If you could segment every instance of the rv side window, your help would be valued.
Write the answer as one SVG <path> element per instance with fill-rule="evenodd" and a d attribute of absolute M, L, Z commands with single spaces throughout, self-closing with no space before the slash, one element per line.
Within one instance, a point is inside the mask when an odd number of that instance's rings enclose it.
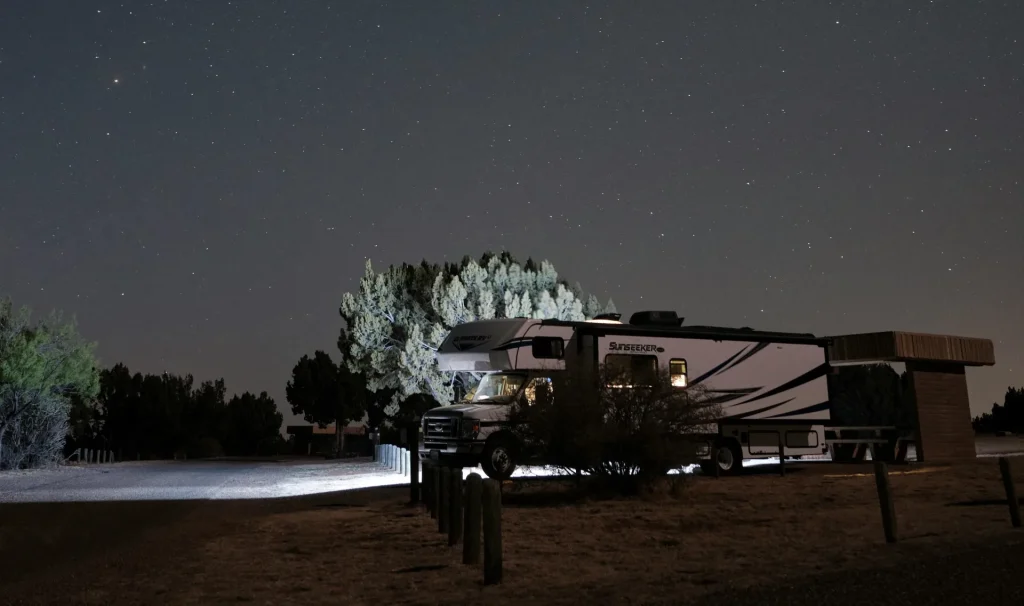
<path fill-rule="evenodd" d="M 615 354 L 607 354 L 604 359 L 605 371 L 608 377 L 614 381 L 618 378 L 622 378 L 627 385 L 656 385 L 658 378 L 658 361 L 656 356 Z"/>
<path fill-rule="evenodd" d="M 561 359 L 564 355 L 564 342 L 562 338 L 558 337 L 535 337 L 532 342 L 532 354 L 535 359 Z"/>
<path fill-rule="evenodd" d="M 680 388 L 684 388 L 688 385 L 687 378 L 687 367 L 686 360 L 682 359 L 672 359 L 670 362 L 670 377 L 672 387 Z"/>

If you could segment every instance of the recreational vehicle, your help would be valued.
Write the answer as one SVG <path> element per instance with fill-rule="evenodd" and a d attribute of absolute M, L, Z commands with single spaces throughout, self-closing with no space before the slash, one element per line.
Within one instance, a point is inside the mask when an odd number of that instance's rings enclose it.
<path fill-rule="evenodd" d="M 540 383 L 550 381 L 554 373 L 613 364 L 668 375 L 672 386 L 683 390 L 697 385 L 721 409 L 721 418 L 697 437 L 702 468 L 730 473 L 739 469 L 744 459 L 779 457 L 780 439 L 784 456 L 822 455 L 826 452 L 825 427 L 830 418 L 828 378 L 827 340 L 808 334 L 780 333 L 718 327 L 685 325 L 674 312 L 638 312 L 625 324 L 614 315 L 581 322 L 529 319 L 500 319 L 471 322 L 455 327 L 438 350 L 437 361 L 443 371 L 479 373 L 483 377 L 469 401 L 430 410 L 423 416 L 419 459 L 446 465 L 480 466 L 489 477 L 507 479 L 516 468 L 518 447 L 503 425 L 510 402 L 532 396 Z"/>

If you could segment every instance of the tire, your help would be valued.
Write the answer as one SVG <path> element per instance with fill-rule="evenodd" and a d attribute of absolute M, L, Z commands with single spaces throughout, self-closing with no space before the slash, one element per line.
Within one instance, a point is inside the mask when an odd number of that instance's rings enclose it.
<path fill-rule="evenodd" d="M 714 475 L 714 465 L 717 463 L 720 475 L 738 475 L 742 469 L 742 452 L 736 442 L 730 440 L 718 443 L 718 454 L 719 456 L 717 461 L 701 461 L 700 466 L 704 474 L 709 475 Z"/>
<path fill-rule="evenodd" d="M 488 477 L 496 480 L 503 481 L 509 479 L 517 468 L 515 452 L 510 440 L 499 438 L 488 441 L 481 456 L 481 467 Z"/>

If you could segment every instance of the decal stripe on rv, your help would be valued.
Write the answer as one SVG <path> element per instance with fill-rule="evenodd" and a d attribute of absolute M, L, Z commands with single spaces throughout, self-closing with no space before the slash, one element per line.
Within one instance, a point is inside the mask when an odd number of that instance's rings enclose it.
<path fill-rule="evenodd" d="M 512 339 L 494 347 L 492 351 L 505 351 L 533 344 L 533 338 L 520 337 Z"/>
<path fill-rule="evenodd" d="M 757 344 L 754 348 L 750 350 L 744 355 L 722 370 L 724 372 L 739 365 L 766 348 L 772 343 L 769 342 L 762 342 Z"/>
<path fill-rule="evenodd" d="M 760 400 L 780 393 L 807 383 L 826 375 L 830 369 L 829 363 L 825 363 L 777 387 L 748 400 L 742 404 L 745 404 Z"/>
<path fill-rule="evenodd" d="M 757 409 L 736 414 L 733 418 L 743 419 L 753 417 L 753 416 L 785 405 L 796 398 L 790 398 L 781 402 L 773 404 Z"/>
<path fill-rule="evenodd" d="M 828 410 L 830 407 L 830 401 L 826 401 L 817 404 L 793 411 L 778 414 L 770 418 L 778 418 L 806 414 Z"/>
<path fill-rule="evenodd" d="M 745 347 L 718 365 L 706 372 L 690 383 L 691 386 L 699 384 L 706 379 L 714 375 L 727 366 L 727 365 L 746 351 Z"/>
<path fill-rule="evenodd" d="M 706 399 L 711 403 L 720 404 L 738 399 L 756 392 L 763 387 L 755 388 L 730 389 L 716 390 L 709 390 L 711 395 Z"/>

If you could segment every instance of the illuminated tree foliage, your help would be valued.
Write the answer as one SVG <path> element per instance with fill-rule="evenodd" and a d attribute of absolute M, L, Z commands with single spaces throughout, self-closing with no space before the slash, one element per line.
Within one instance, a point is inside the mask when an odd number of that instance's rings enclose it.
<path fill-rule="evenodd" d="M 358 291 L 344 294 L 339 310 L 348 328 L 343 351 L 350 370 L 365 375 L 369 391 L 391 390 L 395 393 L 387 415 L 396 416 L 400 403 L 417 394 L 428 395 L 440 403 L 449 402 L 476 383 L 476 377 L 463 373 L 451 374 L 440 372 L 434 354 L 452 328 L 458 324 L 478 320 L 522 317 L 579 321 L 603 313 L 614 312 L 614 304 L 600 305 L 595 296 L 584 296 L 579 286 L 572 287 L 560 278 L 550 262 L 520 264 L 508 253 L 484 255 L 479 261 L 466 257 L 461 263 L 433 264 L 424 261 L 418 265 L 402 264 L 377 273 L 368 260 Z"/>
<path fill-rule="evenodd" d="M 72 397 L 92 398 L 98 390 L 98 376 L 93 355 L 93 345 L 82 340 L 73 321 L 66 323 L 58 313 L 33 325 L 28 308 L 15 310 L 10 300 L 2 300 L 0 304 L 0 469 L 14 469 L 47 465 L 61 461 L 65 439 L 68 433 Z"/>

